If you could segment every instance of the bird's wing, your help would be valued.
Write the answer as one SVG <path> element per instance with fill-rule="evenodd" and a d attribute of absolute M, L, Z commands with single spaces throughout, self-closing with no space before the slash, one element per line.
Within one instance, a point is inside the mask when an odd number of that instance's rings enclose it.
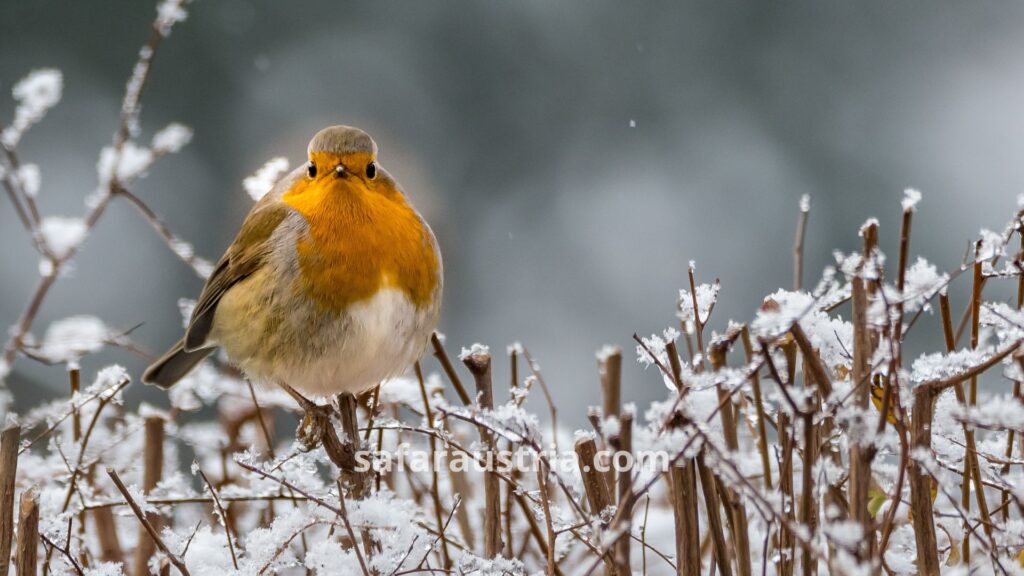
<path fill-rule="evenodd" d="M 184 350 L 191 351 L 206 347 L 217 306 L 223 296 L 231 287 L 251 275 L 261 267 L 270 252 L 269 238 L 291 211 L 290 207 L 279 200 L 283 190 L 288 188 L 298 170 L 280 181 L 273 190 L 257 203 L 247 217 L 234 241 L 220 260 L 206 283 L 193 311 L 184 339 Z"/>

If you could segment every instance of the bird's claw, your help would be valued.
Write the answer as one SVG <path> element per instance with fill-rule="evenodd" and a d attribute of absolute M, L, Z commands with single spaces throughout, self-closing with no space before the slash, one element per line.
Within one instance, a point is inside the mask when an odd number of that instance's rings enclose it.
<path fill-rule="evenodd" d="M 313 404 L 305 409 L 305 413 L 296 431 L 296 437 L 303 449 L 308 452 L 317 448 L 323 441 L 323 439 L 332 425 L 330 416 L 331 412 L 330 407 Z"/>

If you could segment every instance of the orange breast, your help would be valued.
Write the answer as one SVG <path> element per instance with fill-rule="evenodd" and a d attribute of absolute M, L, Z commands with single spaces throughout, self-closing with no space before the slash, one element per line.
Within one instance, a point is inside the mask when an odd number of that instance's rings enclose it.
<path fill-rule="evenodd" d="M 419 308 L 432 302 L 439 279 L 439 263 L 431 233 L 415 211 L 397 190 L 370 190 L 360 181 L 329 180 L 300 182 L 282 197 L 284 201 L 304 216 L 309 226 L 308 236 L 299 240 L 297 247 L 301 277 L 295 288 L 326 309 L 335 312 L 343 311 L 351 304 L 370 298 L 383 288 L 390 287 L 402 290 Z"/>

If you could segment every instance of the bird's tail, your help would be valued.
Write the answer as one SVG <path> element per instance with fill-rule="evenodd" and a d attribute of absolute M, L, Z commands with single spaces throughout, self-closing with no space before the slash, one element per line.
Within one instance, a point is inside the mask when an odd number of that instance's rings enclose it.
<path fill-rule="evenodd" d="M 205 348 L 189 351 L 184 350 L 184 340 L 179 340 L 169 351 L 147 368 L 141 377 L 144 383 L 156 385 L 165 389 L 170 388 L 182 378 L 203 359 L 215 350 L 215 348 Z"/>

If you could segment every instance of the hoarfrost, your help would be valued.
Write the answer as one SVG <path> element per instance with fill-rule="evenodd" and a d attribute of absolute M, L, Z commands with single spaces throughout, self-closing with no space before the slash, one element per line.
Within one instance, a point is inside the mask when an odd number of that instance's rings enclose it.
<path fill-rule="evenodd" d="M 913 362 L 910 377 L 911 382 L 916 385 L 943 380 L 956 376 L 986 361 L 991 355 L 991 351 L 983 349 L 963 349 L 948 353 L 934 353 L 921 355 Z"/>
<path fill-rule="evenodd" d="M 184 125 L 177 123 L 171 123 L 156 133 L 153 137 L 151 144 L 152 150 L 157 153 L 175 153 L 179 151 L 191 141 L 193 134 L 192 129 Z"/>
<path fill-rule="evenodd" d="M 805 292 L 797 292 L 780 290 L 768 296 L 751 325 L 755 334 L 767 338 L 778 338 L 798 322 L 806 333 L 814 348 L 818 349 L 825 364 L 832 368 L 849 365 L 850 360 L 848 351 L 852 349 L 853 329 L 851 324 L 839 318 L 834 318 L 819 309 L 813 296 Z"/>
<path fill-rule="evenodd" d="M 37 196 L 40 189 L 41 181 L 41 175 L 39 167 L 35 164 L 27 163 L 20 166 L 15 174 L 20 185 L 25 194 L 33 198 Z"/>
<path fill-rule="evenodd" d="M 112 146 L 103 147 L 97 165 L 97 169 L 101 185 L 105 187 L 115 181 L 124 185 L 144 174 L 150 167 L 154 158 L 152 150 L 141 146 L 132 141 L 126 141 L 119 150 Z"/>
<path fill-rule="evenodd" d="M 468 348 L 462 348 L 458 358 L 463 361 L 464 361 L 475 355 L 488 355 L 490 352 L 489 347 L 480 343 L 474 343 Z"/>
<path fill-rule="evenodd" d="M 1007 430 L 1024 431 L 1024 404 L 1017 398 L 1003 396 L 990 399 L 975 406 L 965 406 L 957 405 L 951 411 L 954 418 L 958 420 L 980 428 L 999 430 Z"/>
<path fill-rule="evenodd" d="M 170 34 L 171 29 L 175 24 L 186 20 L 187 16 L 187 11 L 183 8 L 184 0 L 164 0 L 157 6 L 157 14 L 156 27 L 164 37 Z"/>
<path fill-rule="evenodd" d="M 977 253 L 976 260 L 983 262 L 989 261 L 1005 256 L 1005 238 L 999 233 L 986 229 L 981 229 L 980 234 L 981 238 Z"/>
<path fill-rule="evenodd" d="M 60 101 L 63 87 L 63 77 L 59 70 L 46 68 L 33 71 L 14 86 L 12 90 L 13 96 L 17 102 L 14 118 L 9 127 L 5 128 L 0 136 L 4 145 L 9 148 L 14 148 L 18 143 L 26 130 L 33 124 L 42 119 L 46 112 Z"/>
<path fill-rule="evenodd" d="M 930 308 L 929 300 L 945 288 L 949 280 L 948 274 L 938 272 L 935 266 L 929 263 L 923 257 L 918 257 L 914 264 L 906 271 L 903 299 L 906 307 L 914 310 L 923 308 L 926 312 Z"/>
<path fill-rule="evenodd" d="M 72 218 L 56 216 L 49 216 L 42 219 L 39 226 L 39 231 L 44 243 L 56 258 L 64 258 L 84 240 L 88 232 L 85 221 L 79 218 Z"/>
<path fill-rule="evenodd" d="M 708 320 L 710 312 L 716 301 L 720 290 L 720 284 L 717 282 L 713 284 L 701 284 L 696 286 L 696 301 L 698 309 L 700 322 L 703 323 Z M 694 322 L 697 317 L 694 312 L 694 299 L 690 291 L 682 288 L 679 293 L 677 312 L 677 317 L 681 320 L 688 323 Z"/>
<path fill-rule="evenodd" d="M 917 189 L 909 188 L 904 191 L 904 195 L 901 203 L 904 211 L 914 211 L 916 208 L 922 197 L 921 193 Z"/>
<path fill-rule="evenodd" d="M 73 364 L 80 360 L 84 355 L 97 352 L 103 348 L 105 344 L 116 337 L 112 332 L 98 317 L 85 315 L 70 317 L 54 322 L 47 328 L 42 343 L 38 349 L 37 354 L 51 362 L 57 363 L 61 362 Z"/>
<path fill-rule="evenodd" d="M 270 191 L 276 183 L 287 171 L 289 167 L 288 159 L 282 157 L 275 157 L 267 162 L 253 174 L 247 177 L 243 181 L 243 186 L 248 194 L 254 201 L 258 201 Z"/>

